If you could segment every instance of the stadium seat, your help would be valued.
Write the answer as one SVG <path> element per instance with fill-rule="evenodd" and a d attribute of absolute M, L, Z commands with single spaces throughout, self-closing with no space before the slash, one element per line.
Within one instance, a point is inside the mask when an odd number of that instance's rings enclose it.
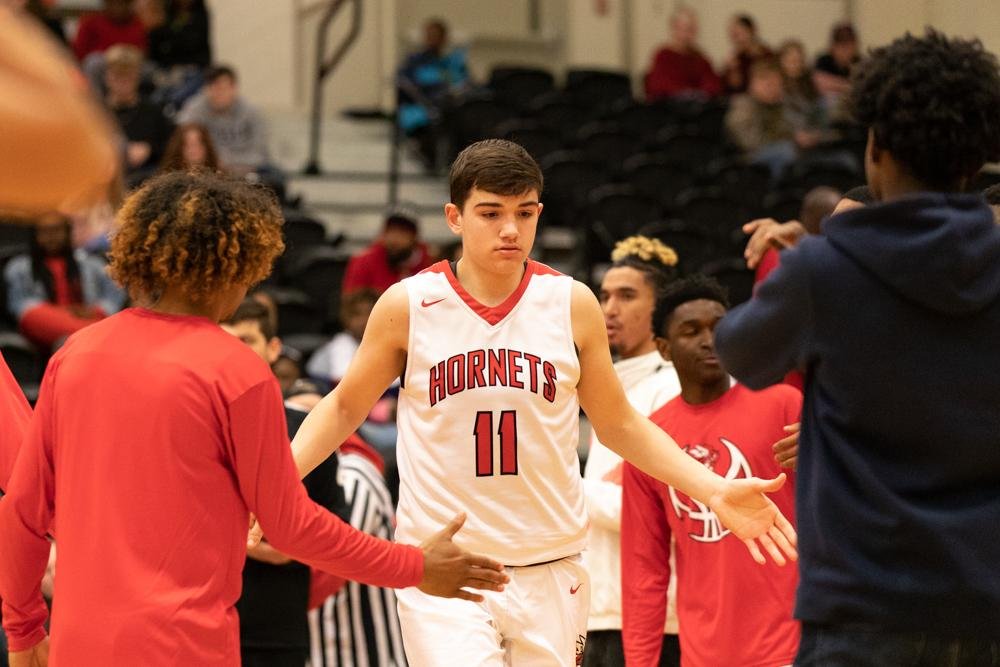
<path fill-rule="evenodd" d="M 574 141 L 580 129 L 594 120 L 594 114 L 589 110 L 578 106 L 567 93 L 560 91 L 554 91 L 537 97 L 531 101 L 527 114 L 542 125 L 559 133 L 567 145 Z"/>
<path fill-rule="evenodd" d="M 496 128 L 504 122 L 517 117 L 517 111 L 492 94 L 484 92 L 472 95 L 446 110 L 444 123 L 450 134 L 453 156 L 470 144 L 484 139 L 496 137 Z"/>
<path fill-rule="evenodd" d="M 588 198 L 587 215 L 589 220 L 590 238 L 589 249 L 591 258 L 598 261 L 604 261 L 609 255 L 616 241 L 635 234 L 644 226 L 663 217 L 663 209 L 655 200 L 644 196 L 630 185 L 605 185 L 594 190 Z"/>
<path fill-rule="evenodd" d="M 545 189 L 544 196 L 545 208 L 542 219 L 546 225 L 571 228 L 584 226 L 579 223 L 579 213 L 588 193 L 607 181 L 607 176 L 601 166 L 589 160 L 582 151 L 570 151 L 566 150 L 551 154 L 541 162 Z"/>
<path fill-rule="evenodd" d="M 801 210 L 804 193 L 798 189 L 793 190 L 775 190 L 766 194 L 762 203 L 764 215 L 780 222 L 798 219 Z"/>
<path fill-rule="evenodd" d="M 694 181 L 694 175 L 690 169 L 686 169 L 673 162 L 666 160 L 656 153 L 642 153 L 631 157 L 623 162 L 621 175 L 622 179 L 643 195 L 657 200 L 662 206 L 671 209 L 676 205 L 678 194 L 691 187 Z"/>
<path fill-rule="evenodd" d="M 748 269 L 744 260 L 740 258 L 732 258 L 713 261 L 701 267 L 700 272 L 714 278 L 728 290 L 730 305 L 735 306 L 749 300 L 752 296 L 754 284 L 754 272 Z"/>
<path fill-rule="evenodd" d="M 278 335 L 284 337 L 294 334 L 307 333 L 320 334 L 323 328 L 323 317 L 308 295 L 298 290 L 286 288 L 268 288 L 268 292 L 274 300 L 278 311 Z"/>
<path fill-rule="evenodd" d="M 0 351 L 13 376 L 23 388 L 39 386 L 44 370 L 44 360 L 37 348 L 21 335 L 13 332 L 2 332 L 0 336 Z"/>
<path fill-rule="evenodd" d="M 641 150 L 641 142 L 637 136 L 613 121 L 601 121 L 586 125 L 579 130 L 578 141 L 580 148 L 590 160 L 608 165 L 615 169 L 627 159 Z"/>
<path fill-rule="evenodd" d="M 658 239 L 675 250 L 678 256 L 678 264 L 681 274 L 687 274 L 695 271 L 707 262 L 717 259 L 720 252 L 711 234 L 705 231 L 701 226 L 680 220 L 666 220 L 645 225 L 638 232 L 645 236 Z"/>
<path fill-rule="evenodd" d="M 342 250 L 320 246 L 304 250 L 288 268 L 288 281 L 289 285 L 305 294 L 316 309 L 320 317 L 320 327 L 327 325 L 338 328 L 340 298 L 344 275 L 350 256 Z"/>
<path fill-rule="evenodd" d="M 640 137 L 651 137 L 669 127 L 677 127 L 680 123 L 679 116 L 671 106 L 661 103 L 647 104 L 626 100 L 616 104 L 614 108 L 607 115 L 607 119 L 615 121 L 622 127 Z"/>
<path fill-rule="evenodd" d="M 679 195 L 676 211 L 677 216 L 686 221 L 697 224 L 721 241 L 730 238 L 732 231 L 741 227 L 747 220 L 744 207 L 724 190 L 718 187 L 693 188 Z"/>
<path fill-rule="evenodd" d="M 630 77 L 627 73 L 613 71 L 586 69 L 570 69 L 567 73 L 565 89 L 580 107 L 602 111 L 608 111 L 623 100 L 633 100 Z"/>
<path fill-rule="evenodd" d="M 536 121 L 516 119 L 502 123 L 496 130 L 497 136 L 514 141 L 524 147 L 537 161 L 541 161 L 547 156 L 564 148 L 564 142 L 557 132 L 542 125 Z"/>
<path fill-rule="evenodd" d="M 766 166 L 746 163 L 740 158 L 721 158 L 710 164 L 706 172 L 706 180 L 732 194 L 753 216 L 760 213 L 764 198 L 770 188 L 771 176 Z"/>
<path fill-rule="evenodd" d="M 786 171 L 782 178 L 782 187 L 791 187 L 807 192 L 815 187 L 826 186 L 845 192 L 851 188 L 865 184 L 865 176 L 857 170 L 841 165 L 828 162 L 817 155 L 817 159 L 793 163 Z"/>
<path fill-rule="evenodd" d="M 554 90 L 555 85 L 552 73 L 542 69 L 512 66 L 499 66 L 492 69 L 487 85 L 500 100 L 519 109 L 526 109 L 534 98 Z"/>
<path fill-rule="evenodd" d="M 725 154 L 726 150 L 722 143 L 722 137 L 714 138 L 706 137 L 693 130 L 685 128 L 668 127 L 657 134 L 653 141 L 654 150 L 667 160 L 685 167 L 693 171 L 701 170 L 713 160 Z"/>

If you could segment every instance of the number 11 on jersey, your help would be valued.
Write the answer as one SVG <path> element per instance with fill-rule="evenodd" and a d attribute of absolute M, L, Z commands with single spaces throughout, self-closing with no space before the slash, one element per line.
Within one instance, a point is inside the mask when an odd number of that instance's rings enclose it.
<path fill-rule="evenodd" d="M 475 439 L 476 455 L 476 477 L 494 476 L 494 411 L 478 411 L 476 416 L 473 434 Z M 495 432 L 499 436 L 500 446 L 500 475 L 518 475 L 517 450 L 517 434 L 516 411 L 512 410 L 506 410 L 499 413 L 499 425 Z"/>

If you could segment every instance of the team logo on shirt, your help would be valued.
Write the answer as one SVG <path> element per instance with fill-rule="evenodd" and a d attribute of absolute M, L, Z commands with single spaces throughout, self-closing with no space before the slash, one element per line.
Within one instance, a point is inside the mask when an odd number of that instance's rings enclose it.
<path fill-rule="evenodd" d="M 691 456 L 710 469 L 728 479 L 739 479 L 753 477 L 749 462 L 737 446 L 725 438 L 719 439 L 725 449 L 719 449 L 703 444 L 687 445 L 682 448 Z M 669 491 L 672 506 L 678 518 L 683 519 L 686 514 L 688 519 L 701 530 L 688 533 L 693 540 L 701 542 L 718 542 L 731 532 L 724 528 L 714 512 L 706 505 L 683 494 L 670 486 Z"/>

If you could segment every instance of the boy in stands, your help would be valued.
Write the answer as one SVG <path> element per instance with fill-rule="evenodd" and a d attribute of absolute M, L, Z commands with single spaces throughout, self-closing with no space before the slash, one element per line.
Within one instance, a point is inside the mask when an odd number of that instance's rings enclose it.
<path fill-rule="evenodd" d="M 622 558 L 623 638 L 628 666 L 655 667 L 659 662 L 665 604 L 670 576 L 671 535 L 676 546 L 677 596 L 682 665 L 686 667 L 713 667 L 723 665 L 752 665 L 760 667 L 781 667 L 794 661 L 800 630 L 792 615 L 797 574 L 794 568 L 755 565 L 747 558 L 742 546 L 722 527 L 710 507 L 626 464 L 623 476 L 622 525 Z M 673 284 L 658 304 L 653 325 L 675 366 L 682 393 L 655 412 L 649 419 L 672 435 L 684 451 L 709 469 L 729 479 L 779 474 L 771 445 L 783 432 L 783 426 L 798 419 L 802 400 L 798 390 L 781 384 L 758 393 L 732 382 L 715 355 L 713 330 L 728 308 L 725 293 L 715 281 L 696 276 Z M 787 483 L 773 498 L 785 515 L 794 516 L 793 486 Z"/>
<path fill-rule="evenodd" d="M 449 541 L 462 517 L 418 548 L 394 544 L 359 533 L 309 500 L 292 463 L 279 387 L 265 361 L 217 325 L 237 308 L 248 287 L 265 277 L 282 246 L 280 209 L 272 196 L 262 189 L 214 175 L 176 172 L 153 179 L 124 203 L 111 250 L 111 273 L 143 307 L 126 310 L 72 336 L 48 364 L 35 413 L 0 510 L 0 584 L 4 623 L 12 651 L 28 650 L 44 642 L 47 610 L 39 589 L 49 552 L 47 530 L 58 536 L 59 571 L 54 590 L 52 661 L 78 665 L 142 664 L 239 665 L 237 602 L 249 511 L 255 512 L 274 547 L 308 564 L 382 586 L 421 586 L 427 592 L 454 596 L 462 586 L 503 587 L 499 563 L 465 553 Z"/>
<path fill-rule="evenodd" d="M 583 405 L 602 443 L 656 477 L 671 482 L 712 508 L 762 563 L 761 545 L 778 563 L 794 555 L 794 530 L 764 493 L 779 490 L 785 478 L 723 480 L 687 456 L 661 431 L 629 405 L 612 366 L 604 317 L 590 289 L 528 258 L 541 210 L 542 174 L 536 162 L 516 143 L 489 139 L 469 146 L 456 159 L 450 175 L 451 202 L 444 207 L 449 227 L 463 239 L 463 258 L 454 264 L 443 261 L 387 290 L 373 310 L 367 331 L 345 379 L 309 415 L 292 444 L 301 475 L 307 473 L 358 427 L 376 400 L 395 378 L 401 378 L 398 415 L 401 488 L 396 539 L 404 543 L 425 540 L 435 522 L 461 508 L 470 512 L 467 530 L 457 539 L 468 548 L 480 549 L 506 565 L 512 582 L 502 594 L 487 593 L 483 602 L 464 599 L 439 602 L 417 590 L 404 590 L 397 594 L 408 661 L 418 665 L 572 665 L 582 658 L 586 635 L 589 588 L 579 555 L 586 545 L 587 519 L 577 456 L 579 407 Z"/>

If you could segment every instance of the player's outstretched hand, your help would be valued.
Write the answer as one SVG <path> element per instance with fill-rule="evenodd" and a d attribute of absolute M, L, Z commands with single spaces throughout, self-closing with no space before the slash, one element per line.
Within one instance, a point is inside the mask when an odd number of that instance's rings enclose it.
<path fill-rule="evenodd" d="M 790 434 L 788 436 L 776 442 L 773 446 L 776 461 L 781 467 L 795 470 L 797 463 L 797 458 L 799 439 L 800 423 L 796 423 L 784 427 L 785 432 Z"/>
<path fill-rule="evenodd" d="M 772 480 L 763 480 L 756 478 L 728 480 L 723 484 L 722 490 L 711 499 L 710 506 L 723 525 L 744 542 L 756 562 L 764 565 L 766 561 L 760 547 L 764 549 L 778 565 L 786 565 L 786 557 L 797 561 L 796 541 L 797 537 L 794 529 L 777 507 L 765 494 L 779 490 L 786 481 L 786 475 L 782 473 Z"/>
<path fill-rule="evenodd" d="M 424 542 L 421 546 L 424 556 L 424 576 L 418 588 L 425 593 L 441 597 L 459 598 L 476 602 L 484 600 L 481 595 L 464 590 L 466 588 L 496 591 L 502 591 L 509 578 L 503 570 L 503 565 L 483 556 L 473 554 L 455 545 L 452 539 L 465 522 L 466 517 L 464 513 L 453 518 L 445 528 Z"/>
<path fill-rule="evenodd" d="M 751 221 L 743 226 L 743 232 L 750 235 L 744 254 L 749 269 L 755 269 L 759 264 L 765 253 L 771 248 L 782 249 L 793 247 L 806 235 L 806 230 L 800 222 L 794 220 L 782 223 L 770 218 L 764 218 Z"/>
<path fill-rule="evenodd" d="M 49 647 L 49 640 L 47 636 L 44 639 L 33 647 L 22 651 L 8 653 L 8 663 L 10 667 L 47 667 L 48 663 Z"/>

